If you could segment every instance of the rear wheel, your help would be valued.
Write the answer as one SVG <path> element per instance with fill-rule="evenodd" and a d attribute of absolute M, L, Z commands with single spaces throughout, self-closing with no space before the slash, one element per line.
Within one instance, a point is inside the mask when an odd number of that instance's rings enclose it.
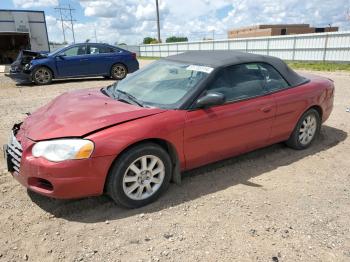
<path fill-rule="evenodd" d="M 127 69 L 125 65 L 121 64 L 116 64 L 112 66 L 111 73 L 111 77 L 116 80 L 120 80 L 125 78 L 127 74 Z"/>
<path fill-rule="evenodd" d="M 120 156 L 118 160 L 114 164 L 109 175 L 106 186 L 108 195 L 118 204 L 122 205 L 129 208 L 137 208 L 148 204 L 156 200 L 167 188 L 169 184 L 171 176 L 171 161 L 169 155 L 164 149 L 157 145 L 152 143 L 145 143 L 134 147 L 128 150 Z"/>
<path fill-rule="evenodd" d="M 304 149 L 310 146 L 319 134 L 321 126 L 321 119 L 318 111 L 314 109 L 310 109 L 302 115 L 289 139 L 287 140 L 286 144 L 291 147 L 295 149 Z"/>
<path fill-rule="evenodd" d="M 52 81 L 52 74 L 51 70 L 45 67 L 40 67 L 36 69 L 35 69 L 32 74 L 32 78 L 35 84 L 39 85 L 43 85 L 50 84 Z"/>

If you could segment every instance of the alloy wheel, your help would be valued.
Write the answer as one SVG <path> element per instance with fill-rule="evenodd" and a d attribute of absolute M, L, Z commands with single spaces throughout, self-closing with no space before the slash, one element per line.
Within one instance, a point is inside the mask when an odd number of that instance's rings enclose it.
<path fill-rule="evenodd" d="M 114 78 L 119 79 L 123 79 L 126 75 L 126 68 L 122 65 L 115 65 L 113 68 L 112 73 L 114 77 Z"/>
<path fill-rule="evenodd" d="M 142 200 L 148 198 L 158 191 L 162 184 L 165 176 L 165 168 L 164 164 L 162 160 L 156 156 L 152 155 L 146 155 L 137 159 L 131 163 L 125 172 L 123 178 L 123 188 L 124 192 L 128 198 L 135 200 Z"/>
<path fill-rule="evenodd" d="M 308 114 L 303 121 L 299 130 L 299 141 L 302 145 L 306 145 L 310 143 L 313 139 L 316 133 L 317 127 L 317 121 L 316 117 L 312 114 Z"/>
<path fill-rule="evenodd" d="M 43 84 L 49 83 L 51 79 L 51 74 L 48 69 L 44 68 L 40 68 L 35 72 L 34 77 L 36 82 Z"/>

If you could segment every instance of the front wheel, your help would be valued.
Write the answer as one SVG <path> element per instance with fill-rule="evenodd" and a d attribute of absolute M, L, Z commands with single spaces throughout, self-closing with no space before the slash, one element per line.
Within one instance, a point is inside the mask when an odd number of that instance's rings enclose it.
<path fill-rule="evenodd" d="M 116 80 L 121 80 L 125 78 L 127 74 L 127 69 L 125 65 L 121 64 L 116 64 L 112 66 L 111 73 L 111 77 Z"/>
<path fill-rule="evenodd" d="M 300 150 L 301 149 L 306 149 L 311 145 L 318 135 L 320 131 L 321 125 L 321 118 L 317 110 L 313 109 L 310 109 L 302 115 L 289 139 L 285 143 L 292 148 Z"/>
<path fill-rule="evenodd" d="M 39 85 L 43 85 L 50 84 L 52 81 L 52 74 L 51 70 L 45 67 L 40 67 L 36 69 L 35 69 L 32 74 L 32 78 L 35 84 Z"/>
<path fill-rule="evenodd" d="M 169 184 L 171 176 L 171 161 L 167 152 L 161 147 L 153 143 L 145 143 L 133 147 L 122 154 L 114 164 L 109 174 L 106 187 L 108 195 L 118 204 L 130 208 L 137 208 L 148 204 L 156 200 L 167 188 Z"/>

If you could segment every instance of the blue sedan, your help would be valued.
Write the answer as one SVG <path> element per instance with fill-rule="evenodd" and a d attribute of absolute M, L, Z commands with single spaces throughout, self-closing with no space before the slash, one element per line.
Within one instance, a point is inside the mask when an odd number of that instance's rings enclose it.
<path fill-rule="evenodd" d="M 84 77 L 101 76 L 118 80 L 125 78 L 128 73 L 131 73 L 139 69 L 139 64 L 136 58 L 136 54 L 120 48 L 106 44 L 96 43 L 82 43 L 68 46 L 51 53 L 47 54 L 25 50 L 21 52 L 15 62 L 11 65 L 10 74 L 6 75 L 19 82 L 33 82 L 36 84 L 42 85 L 51 83 L 52 79 L 56 79 Z"/>

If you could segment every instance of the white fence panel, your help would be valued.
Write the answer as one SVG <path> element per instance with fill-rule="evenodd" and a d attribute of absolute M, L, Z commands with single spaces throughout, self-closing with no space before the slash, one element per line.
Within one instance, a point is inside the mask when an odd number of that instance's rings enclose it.
<path fill-rule="evenodd" d="M 234 41 L 231 40 L 229 43 L 229 49 L 231 50 L 246 51 L 247 47 L 247 41 L 242 40 L 238 40 Z"/>
<path fill-rule="evenodd" d="M 225 41 L 220 42 L 222 41 L 218 42 L 214 42 L 214 50 L 228 50 L 229 48 L 229 42 Z"/>
<path fill-rule="evenodd" d="M 188 44 L 186 43 L 180 43 L 176 46 L 178 46 L 178 51 L 179 53 L 184 52 L 190 50 L 188 48 Z"/>
<path fill-rule="evenodd" d="M 350 32 L 334 32 L 330 33 L 324 33 L 265 37 L 234 39 L 207 41 L 186 42 L 161 44 L 142 45 L 139 47 L 141 56 L 163 57 L 193 50 L 235 50 L 259 54 L 275 56 L 285 60 L 314 61 L 323 61 L 350 62 Z"/>
<path fill-rule="evenodd" d="M 268 40 L 264 39 L 254 40 L 248 41 L 248 50 L 267 50 L 268 48 Z"/>
<path fill-rule="evenodd" d="M 199 43 L 200 49 L 198 50 L 213 50 L 213 42 L 201 42 L 203 43 Z"/>
<path fill-rule="evenodd" d="M 188 46 L 188 50 L 202 50 L 200 48 L 200 44 L 196 43 L 190 43 L 189 41 Z"/>
<path fill-rule="evenodd" d="M 325 46 L 326 37 L 324 36 L 318 36 L 312 37 L 308 36 L 306 37 L 300 37 L 296 38 L 296 43 L 295 47 L 296 49 L 301 48 L 324 48 Z"/>
<path fill-rule="evenodd" d="M 275 50 L 280 49 L 278 50 L 289 49 L 293 49 L 294 47 L 295 41 L 295 37 L 291 37 L 289 38 L 271 38 L 269 42 L 269 49 L 271 50 Z"/>

